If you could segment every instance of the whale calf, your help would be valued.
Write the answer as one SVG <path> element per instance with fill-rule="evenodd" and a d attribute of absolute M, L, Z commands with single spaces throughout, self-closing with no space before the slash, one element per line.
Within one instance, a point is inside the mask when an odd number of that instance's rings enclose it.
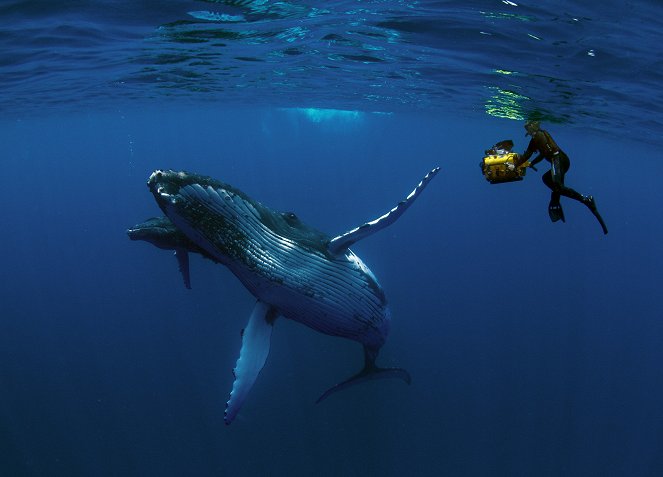
<path fill-rule="evenodd" d="M 131 239 L 146 240 L 161 248 L 176 250 L 176 254 L 197 253 L 226 266 L 256 298 L 257 302 L 243 331 L 240 354 L 233 372 L 235 378 L 224 416 L 225 423 L 230 424 L 238 413 L 268 356 L 272 329 L 277 316 L 293 320 L 326 334 L 350 339 L 360 343 L 364 350 L 364 366 L 360 372 L 322 393 L 317 403 L 333 393 L 366 380 L 391 377 L 410 383 L 409 372 L 400 368 L 383 368 L 376 365 L 376 358 L 389 333 L 390 314 L 385 295 L 375 276 L 359 257 L 349 249 L 351 245 L 395 222 L 418 197 L 439 170 L 435 168 L 425 176 L 408 196 L 385 214 L 345 233 L 331 237 L 305 224 L 292 212 L 280 212 L 270 209 L 234 187 L 209 177 L 181 171 L 157 170 L 150 175 L 147 185 L 166 217 L 151 219 L 128 230 Z M 190 287 L 187 267 L 184 283 Z"/>
<path fill-rule="evenodd" d="M 191 284 L 189 268 L 189 253 L 197 253 L 215 262 L 218 262 L 203 250 L 192 242 L 166 217 L 154 217 L 127 229 L 127 234 L 131 240 L 139 240 L 148 242 L 159 248 L 174 251 L 184 282 L 186 288 L 191 289 Z"/>

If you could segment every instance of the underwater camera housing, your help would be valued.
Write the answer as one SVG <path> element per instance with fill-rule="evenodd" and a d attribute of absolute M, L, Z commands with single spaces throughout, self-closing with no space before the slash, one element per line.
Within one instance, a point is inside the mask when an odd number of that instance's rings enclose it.
<path fill-rule="evenodd" d="M 517 153 L 511 152 L 514 144 L 512 140 L 504 140 L 495 144 L 489 149 L 485 151 L 486 156 L 483 159 L 480 164 L 483 174 L 487 181 L 492 184 L 516 181 L 522 180 L 526 173 L 526 169 L 530 164 L 529 160 L 516 166 L 519 156 Z"/>

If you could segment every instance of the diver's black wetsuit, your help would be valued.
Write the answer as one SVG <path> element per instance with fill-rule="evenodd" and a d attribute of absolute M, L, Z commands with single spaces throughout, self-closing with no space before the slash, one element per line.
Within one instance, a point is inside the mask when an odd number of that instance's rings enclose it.
<path fill-rule="evenodd" d="M 570 161 L 567 155 L 560 149 L 547 131 L 541 129 L 533 133 L 533 134 L 527 149 L 520 160 L 526 162 L 533 153 L 538 151 L 539 155 L 530 163 L 534 165 L 544 159 L 551 163 L 551 170 L 543 174 L 542 179 L 546 186 L 552 190 L 550 205 L 559 205 L 560 195 L 585 203 L 585 197 L 576 191 L 564 185 L 564 178 L 566 173 L 570 167 Z"/>
<path fill-rule="evenodd" d="M 532 137 L 527 149 L 519 159 L 519 163 L 525 163 L 536 151 L 540 154 L 531 162 L 532 166 L 544 159 L 551 163 L 551 170 L 543 174 L 542 179 L 546 186 L 551 189 L 551 197 L 548 210 L 550 217 L 553 222 L 560 220 L 565 221 L 564 215 L 560 203 L 560 196 L 564 196 L 580 202 L 587 206 L 599 222 L 605 235 L 608 233 L 607 228 L 597 209 L 593 196 L 584 196 L 573 189 L 565 186 L 564 179 L 566 173 L 570 167 L 570 161 L 567 155 L 561 150 L 548 132 L 540 128 L 532 132 Z"/>

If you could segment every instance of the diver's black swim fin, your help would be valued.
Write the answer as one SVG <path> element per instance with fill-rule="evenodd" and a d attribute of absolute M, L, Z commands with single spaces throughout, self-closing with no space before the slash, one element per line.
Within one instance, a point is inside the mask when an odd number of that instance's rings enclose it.
<path fill-rule="evenodd" d="M 608 234 L 608 230 L 606 225 L 602 218 L 597 209 L 596 202 L 593 196 L 587 196 L 583 198 L 583 203 L 589 208 L 592 213 L 598 220 L 602 228 L 604 234 Z"/>
<path fill-rule="evenodd" d="M 556 222 L 560 220 L 565 223 L 565 218 L 561 204 L 557 203 L 550 203 L 548 209 L 549 215 L 552 222 Z"/>

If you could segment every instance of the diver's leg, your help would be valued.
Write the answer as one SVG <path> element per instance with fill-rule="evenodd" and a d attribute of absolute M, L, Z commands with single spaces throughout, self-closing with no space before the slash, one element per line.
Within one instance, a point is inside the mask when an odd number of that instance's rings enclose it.
<path fill-rule="evenodd" d="M 608 234 L 608 230 L 606 225 L 597 209 L 596 202 L 593 196 L 585 196 L 583 202 L 590 210 L 599 222 L 602 228 L 604 234 Z"/>
<path fill-rule="evenodd" d="M 542 179 L 546 186 L 551 189 L 551 198 L 549 203 L 548 210 L 551 221 L 556 222 L 560 220 L 565 221 L 563 211 L 560 202 L 560 194 L 558 185 L 555 182 L 552 171 L 548 171 L 543 174 Z"/>
<path fill-rule="evenodd" d="M 580 202 L 589 208 L 592 213 L 598 220 L 603 230 L 604 234 L 607 234 L 608 232 L 607 228 L 604 222 L 597 209 L 595 200 L 591 195 L 585 196 L 572 189 L 565 186 L 558 189 L 558 193 L 566 197 L 576 200 Z M 562 214 L 562 220 L 564 220 L 563 213 Z"/>
<path fill-rule="evenodd" d="M 560 220 L 565 223 L 565 219 L 563 210 L 559 200 L 560 196 L 559 193 L 553 191 L 551 194 L 551 199 L 549 203 L 548 210 L 550 218 L 552 222 L 556 222 Z"/>
<path fill-rule="evenodd" d="M 558 188 L 563 187 L 564 183 L 564 176 L 569 167 L 570 163 L 568 161 L 564 164 L 564 168 L 560 160 L 560 156 L 559 154 L 551 159 L 551 180 L 553 188 Z"/>
<path fill-rule="evenodd" d="M 570 161 L 567 155 L 560 151 L 560 153 L 553 158 L 552 177 L 553 186 L 559 193 L 559 194 L 577 201 L 583 202 L 584 196 L 576 191 L 568 187 L 566 187 L 564 182 L 566 173 L 570 167 Z"/>
<path fill-rule="evenodd" d="M 564 196 L 580 202 L 587 206 L 600 223 L 604 234 L 608 233 L 607 227 L 597 209 L 595 199 L 591 196 L 586 196 L 579 193 L 573 189 L 565 186 L 564 183 L 565 173 L 570 169 L 570 159 L 562 152 L 559 153 L 559 170 L 561 173 L 558 182 L 554 182 L 554 178 L 551 178 L 553 187 L 557 186 L 558 193 Z"/>
<path fill-rule="evenodd" d="M 586 197 L 574 190 L 568 187 L 562 185 L 562 186 L 557 189 L 560 195 L 564 196 L 569 198 L 580 202 L 585 203 Z"/>
<path fill-rule="evenodd" d="M 551 171 L 546 171 L 542 176 L 542 180 L 547 187 L 552 190 L 554 190 L 555 189 L 552 178 L 552 174 Z"/>

